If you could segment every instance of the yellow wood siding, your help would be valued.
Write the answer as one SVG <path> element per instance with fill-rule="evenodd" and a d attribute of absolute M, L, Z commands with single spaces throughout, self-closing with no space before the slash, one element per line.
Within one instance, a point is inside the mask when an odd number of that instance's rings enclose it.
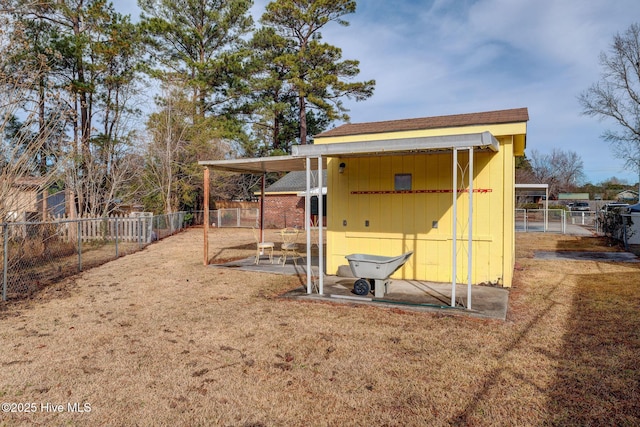
<path fill-rule="evenodd" d="M 327 273 L 335 274 L 339 266 L 347 264 L 345 256 L 354 253 L 361 253 L 392 256 L 414 250 L 414 256 L 392 277 L 408 279 L 450 282 L 452 278 L 452 207 L 453 193 L 452 184 L 453 154 L 449 153 L 362 157 L 334 158 L 328 161 Z M 500 152 L 478 151 L 474 152 L 473 237 L 472 281 L 477 284 L 498 281 L 505 286 L 511 286 L 514 262 L 514 136 L 526 133 L 526 124 L 516 124 L 458 128 L 316 139 L 315 144 L 377 140 L 422 136 L 449 135 L 490 131 L 500 142 Z M 468 249 L 468 192 L 458 194 L 457 240 L 457 281 L 466 282 Z M 395 173 L 412 175 L 412 192 L 400 194 L 393 193 Z M 458 161 L 466 170 L 458 170 L 458 187 L 468 187 L 468 151 L 459 150 Z M 346 167 L 343 173 L 338 172 L 339 163 L 345 163 Z"/>

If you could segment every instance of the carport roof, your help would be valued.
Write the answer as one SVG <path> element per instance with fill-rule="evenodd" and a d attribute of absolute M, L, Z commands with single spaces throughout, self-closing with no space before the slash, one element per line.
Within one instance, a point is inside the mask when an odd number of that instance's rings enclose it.
<path fill-rule="evenodd" d="M 297 146 L 292 147 L 293 155 L 243 159 L 199 161 L 200 165 L 218 170 L 233 172 L 260 174 L 268 172 L 291 171 L 299 171 L 306 170 L 306 157 L 312 157 L 312 168 L 317 168 L 317 157 L 322 156 L 323 169 L 326 168 L 326 157 L 350 157 L 392 155 L 400 155 L 437 152 L 471 148 L 486 149 L 497 152 L 500 145 L 490 132 L 482 133 L 423 137 L 383 140 Z"/>
<path fill-rule="evenodd" d="M 233 159 L 227 160 L 215 160 L 199 161 L 200 165 L 223 171 L 243 173 L 260 174 L 270 172 L 295 171 L 302 171 L 306 170 L 306 156 L 272 156 L 270 157 Z M 326 159 L 323 159 L 323 169 L 326 168 Z M 317 167 L 317 162 L 312 163 Z"/>

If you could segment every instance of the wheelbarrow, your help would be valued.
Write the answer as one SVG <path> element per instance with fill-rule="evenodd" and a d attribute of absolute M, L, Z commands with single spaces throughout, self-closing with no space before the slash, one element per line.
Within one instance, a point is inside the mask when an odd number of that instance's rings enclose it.
<path fill-rule="evenodd" d="M 353 276 L 360 278 L 355 281 L 353 290 L 355 294 L 361 296 L 368 295 L 373 288 L 375 297 L 382 298 L 387 291 L 390 283 L 389 277 L 396 271 L 403 266 L 413 253 L 412 250 L 399 256 L 393 257 L 389 257 L 365 254 L 354 254 L 344 257 L 348 260 Z"/>

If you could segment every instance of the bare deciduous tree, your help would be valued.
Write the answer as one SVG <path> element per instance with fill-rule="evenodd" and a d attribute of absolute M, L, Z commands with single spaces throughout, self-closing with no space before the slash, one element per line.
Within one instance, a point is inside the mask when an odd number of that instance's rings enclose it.
<path fill-rule="evenodd" d="M 5 0 L 0 7 L 7 25 L 3 27 L 15 37 L 22 36 L 22 50 L 0 60 L 18 70 L 34 68 L 33 57 L 42 57 L 42 63 L 47 66 L 31 90 L 37 95 L 41 128 L 48 119 L 50 104 L 44 97 L 56 96 L 69 112 L 65 122 L 59 128 L 61 135 L 66 134 L 62 143 L 55 146 L 44 143 L 54 153 L 47 158 L 40 155 L 40 169 L 47 169 L 50 163 L 61 163 L 66 188 L 74 193 L 71 215 L 77 210 L 83 215 L 107 215 L 114 206 L 114 199 L 123 197 L 124 188 L 118 187 L 126 175 L 128 151 L 134 136 L 127 119 L 138 114 L 132 103 L 132 98 L 138 94 L 137 75 L 143 53 L 140 35 L 137 28 L 128 17 L 116 12 L 111 3 L 100 1 L 77 1 L 69 0 L 34 2 L 27 0 Z"/>
<path fill-rule="evenodd" d="M 536 150 L 532 150 L 530 162 L 531 168 L 530 174 L 535 183 L 545 183 L 549 185 L 549 193 L 551 197 L 556 197 L 560 192 L 572 191 L 578 186 L 584 178 L 583 163 L 581 158 L 576 152 L 570 151 L 565 151 L 556 148 L 549 154 L 543 154 Z"/>
<path fill-rule="evenodd" d="M 41 121 L 39 106 L 40 102 L 33 90 L 42 82 L 42 76 L 49 72 L 46 58 L 32 58 L 32 66 L 24 68 L 16 67 L 9 61 L 0 62 L 0 220 L 5 221 L 13 216 L 16 211 L 32 210 L 31 200 L 20 197 L 17 192 L 20 184 L 31 178 L 31 182 L 37 184 L 39 192 L 48 187 L 54 176 L 56 171 L 52 169 L 44 172 L 39 166 L 39 160 L 47 143 L 62 136 L 59 131 L 60 124 L 66 121 L 65 112 L 58 99 L 47 100 L 50 106 L 49 119 L 45 122 Z M 24 47 L 25 40 L 21 36 L 20 28 L 16 28 L 10 18 L 3 16 L 0 20 L 0 58 L 11 58 Z M 7 28 L 15 29 L 12 33 L 4 32 Z"/>
<path fill-rule="evenodd" d="M 617 34 L 614 39 L 609 52 L 601 52 L 600 57 L 602 72 L 600 80 L 579 96 L 579 100 L 583 108 L 584 114 L 605 119 L 612 119 L 618 126 L 618 130 L 608 130 L 603 134 L 604 139 L 610 143 L 616 156 L 625 161 L 625 166 L 632 169 L 636 169 L 640 175 L 640 24 L 631 24 L 624 34 Z"/>
<path fill-rule="evenodd" d="M 145 159 L 145 170 L 142 186 L 145 192 L 144 197 L 147 208 L 168 213 L 187 208 L 196 209 L 197 195 L 203 192 L 203 179 L 202 168 L 197 165 L 198 160 L 220 159 L 232 152 L 230 144 L 222 137 L 217 119 L 213 117 L 202 119 L 193 114 L 196 107 L 193 101 L 187 98 L 185 89 L 178 83 L 171 84 L 167 83 L 162 98 L 161 110 L 151 115 L 147 126 L 149 138 Z M 224 174 L 215 174 L 212 178 L 214 192 L 227 187 L 231 178 Z"/>

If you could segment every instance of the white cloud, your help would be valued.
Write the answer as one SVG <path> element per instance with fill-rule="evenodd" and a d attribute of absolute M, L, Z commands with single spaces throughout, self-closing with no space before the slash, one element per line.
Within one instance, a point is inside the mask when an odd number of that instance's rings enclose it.
<path fill-rule="evenodd" d="M 613 126 L 582 115 L 577 96 L 599 78 L 598 53 L 607 49 L 615 33 L 625 31 L 635 17 L 640 17 L 640 2 L 627 0 L 560 1 L 546 0 L 513 1 L 509 0 L 481 0 L 452 7 L 450 1 L 438 0 L 425 7 L 410 1 L 376 3 L 382 7 L 377 14 L 370 6 L 365 6 L 362 16 L 353 16 L 351 27 L 326 29 L 325 39 L 343 48 L 345 58 L 361 60 L 362 78 L 377 79 L 376 93 L 372 99 L 360 104 L 348 103 L 353 121 L 370 121 L 421 116 L 459 113 L 527 106 L 530 112 L 529 147 L 547 151 L 557 147 L 578 152 L 583 158 L 588 177 L 595 183 L 616 174 L 635 183 L 637 174 L 621 170 L 622 162 L 614 158 L 609 148 L 600 137 L 606 126 Z"/>
<path fill-rule="evenodd" d="M 376 79 L 375 96 L 364 102 L 345 101 L 353 122 L 358 122 L 483 111 L 508 108 L 529 107 L 528 148 L 546 152 L 555 147 L 578 152 L 582 156 L 587 174 L 593 183 L 615 175 L 636 183 L 638 174 L 620 170 L 623 162 L 614 158 L 608 146 L 600 138 L 603 130 L 614 125 L 581 115 L 577 96 L 598 80 L 600 73 L 598 58 L 601 51 L 607 50 L 615 33 L 625 31 L 632 23 L 640 21 L 640 3 L 636 0 L 467 0 L 396 0 L 359 0 L 355 14 L 345 16 L 351 24 L 348 28 L 329 23 L 323 32 L 324 40 L 343 49 L 343 58 L 359 60 L 361 72 L 357 80 Z M 252 12 L 257 24 L 269 0 L 255 0 Z M 117 10 L 122 10 L 123 0 L 118 0 Z"/>

